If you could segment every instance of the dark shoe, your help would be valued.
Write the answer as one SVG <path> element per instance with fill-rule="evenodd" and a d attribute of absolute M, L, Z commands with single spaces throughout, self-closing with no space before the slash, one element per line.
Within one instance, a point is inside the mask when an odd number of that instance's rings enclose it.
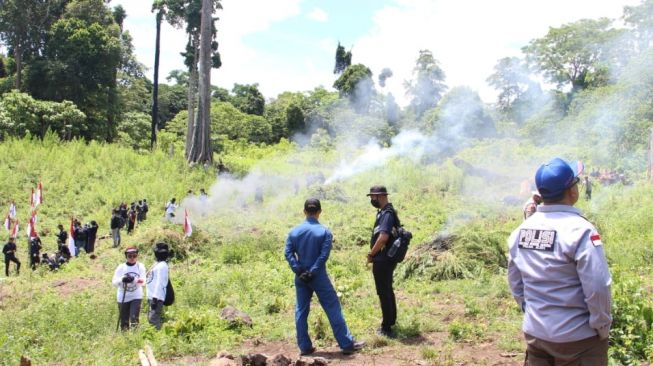
<path fill-rule="evenodd" d="M 316 350 L 315 346 L 310 349 L 305 351 L 301 351 L 300 354 L 301 356 L 305 356 L 313 354 Z"/>
<path fill-rule="evenodd" d="M 348 348 L 342 350 L 342 354 L 346 355 L 350 355 L 360 350 L 365 346 L 365 342 L 363 341 L 359 341 L 353 343 L 352 347 Z"/>
<path fill-rule="evenodd" d="M 396 336 L 396 335 L 390 328 L 390 330 L 382 328 L 378 328 L 376 332 L 377 335 L 389 338 L 395 338 Z"/>

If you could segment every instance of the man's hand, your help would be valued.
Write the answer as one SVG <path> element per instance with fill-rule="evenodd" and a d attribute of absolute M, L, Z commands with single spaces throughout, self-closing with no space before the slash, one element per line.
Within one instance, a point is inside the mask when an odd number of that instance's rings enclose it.
<path fill-rule="evenodd" d="M 372 263 L 373 261 L 374 255 L 373 257 L 371 250 L 369 253 L 368 251 L 367 258 L 367 263 Z"/>
<path fill-rule="evenodd" d="M 312 272 L 308 271 L 304 271 L 299 275 L 299 279 L 305 283 L 307 283 L 311 282 L 314 276 Z"/>

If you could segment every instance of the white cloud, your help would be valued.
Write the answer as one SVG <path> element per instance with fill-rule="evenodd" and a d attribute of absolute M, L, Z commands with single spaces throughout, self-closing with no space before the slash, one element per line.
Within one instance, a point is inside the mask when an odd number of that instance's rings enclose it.
<path fill-rule="evenodd" d="M 492 102 L 497 94 L 485 82 L 497 60 L 503 57 L 520 55 L 520 49 L 532 39 L 545 35 L 549 27 L 554 27 L 583 18 L 621 17 L 623 5 L 638 5 L 640 0 L 618 0 L 606 1 L 584 0 L 491 0 L 396 0 L 373 14 L 359 14 L 373 19 L 373 26 L 353 44 L 353 62 L 370 66 L 376 78 L 383 68 L 388 67 L 395 73 L 387 82 L 384 92 L 391 91 L 401 104 L 407 103 L 402 83 L 409 78 L 420 49 L 429 49 L 439 61 L 447 76 L 446 82 L 448 86 L 467 85 L 479 92 L 484 101 Z M 212 83 L 230 89 L 234 83 L 260 83 L 260 89 L 266 97 L 275 97 L 279 92 L 309 90 L 319 85 L 330 87 L 335 77 L 329 72 L 338 34 L 333 33 L 332 38 L 312 37 L 310 29 L 296 29 L 293 34 L 284 35 L 293 41 L 268 51 L 253 48 L 246 42 L 273 25 L 301 15 L 300 4 L 306 0 L 278 0 L 273 2 L 257 0 L 222 0 L 223 10 L 218 12 L 218 39 L 223 62 L 222 68 L 213 71 Z M 113 0 L 111 6 L 121 4 L 127 11 L 126 27 L 132 34 L 138 59 L 150 68 L 153 64 L 155 29 L 154 14 L 150 12 L 150 2 L 130 0 Z M 165 25 L 162 32 L 161 80 L 173 69 L 184 69 L 181 53 L 187 41 L 184 32 Z M 303 57 L 289 56 L 288 46 L 297 48 L 297 39 L 301 36 L 304 42 L 312 42 L 320 47 L 317 53 L 306 52 Z M 328 18 L 328 14 L 315 7 L 307 16 L 315 20 Z M 348 24 L 334 24 L 334 31 L 347 31 Z"/>
<path fill-rule="evenodd" d="M 329 16 L 327 12 L 319 8 L 315 8 L 306 16 L 310 19 L 319 22 L 324 22 L 328 21 Z"/>
<path fill-rule="evenodd" d="M 480 0 L 439 1 L 421 0 L 397 0 L 394 5 L 385 7 L 374 15 L 374 27 L 355 43 L 354 62 L 366 64 L 377 76 L 384 67 L 392 68 L 394 76 L 387 81 L 386 91 L 391 91 L 401 104 L 407 103 L 402 84 L 404 80 L 411 78 L 411 72 L 420 49 L 430 49 L 447 76 L 446 82 L 448 86 L 467 85 L 478 91 L 485 102 L 492 102 L 497 94 L 484 81 L 492 72 L 497 60 L 503 57 L 520 55 L 520 49 L 532 39 L 544 36 L 550 27 L 555 27 L 584 18 L 596 18 L 604 16 L 614 18 L 621 16 L 623 6 L 637 4 L 637 0 L 599 2 L 592 0 L 559 0 L 537 1 L 509 0 L 484 1 Z"/>

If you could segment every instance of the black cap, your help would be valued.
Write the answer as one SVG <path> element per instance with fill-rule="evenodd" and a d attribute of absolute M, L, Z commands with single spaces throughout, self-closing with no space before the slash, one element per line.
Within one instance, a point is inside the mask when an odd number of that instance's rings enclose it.
<path fill-rule="evenodd" d="M 168 244 L 161 242 L 155 244 L 154 252 L 157 253 L 167 253 L 169 252 L 169 248 Z"/>
<path fill-rule="evenodd" d="M 389 195 L 385 186 L 377 185 L 378 186 L 373 186 L 370 188 L 370 192 L 366 195 L 368 196 L 373 195 Z"/>
<path fill-rule="evenodd" d="M 304 205 L 304 209 L 308 212 L 316 212 L 320 210 L 321 210 L 321 204 L 318 198 L 310 198 L 305 201 Z"/>

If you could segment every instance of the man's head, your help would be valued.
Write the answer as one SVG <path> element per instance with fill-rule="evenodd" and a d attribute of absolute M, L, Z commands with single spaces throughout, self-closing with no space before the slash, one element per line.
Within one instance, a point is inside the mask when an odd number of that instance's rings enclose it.
<path fill-rule="evenodd" d="M 304 206 L 304 212 L 306 216 L 317 217 L 320 215 L 321 211 L 321 202 L 316 198 L 310 198 L 305 201 Z"/>
<path fill-rule="evenodd" d="M 168 259 L 170 255 L 170 252 L 168 244 L 161 242 L 157 243 L 156 242 L 154 249 L 153 249 L 155 257 L 158 261 L 164 261 Z"/>
<path fill-rule="evenodd" d="M 15 238 L 13 237 L 9 237 L 9 241 L 10 243 L 14 243 L 15 242 Z"/>
<path fill-rule="evenodd" d="M 137 259 L 138 255 L 138 248 L 132 246 L 127 248 L 124 253 L 128 263 L 135 263 Z"/>
<path fill-rule="evenodd" d="M 60 224 L 56 227 L 61 231 L 65 230 L 64 229 L 62 224 Z"/>
<path fill-rule="evenodd" d="M 370 197 L 370 202 L 372 206 L 379 209 L 385 206 L 388 202 L 388 194 L 387 190 L 385 186 L 378 185 L 371 187 L 369 193 L 366 195 Z"/>
<path fill-rule="evenodd" d="M 533 201 L 537 204 L 541 204 L 543 201 L 542 202 L 542 197 L 539 192 L 535 190 L 531 192 Z"/>
<path fill-rule="evenodd" d="M 545 204 L 549 204 L 558 203 L 572 205 L 576 203 L 578 199 L 578 189 L 577 184 L 579 181 L 578 175 L 582 172 L 583 168 L 582 163 L 578 162 L 570 164 L 559 158 L 555 158 L 549 162 L 540 166 L 535 175 L 535 180 L 537 188 Z"/>

